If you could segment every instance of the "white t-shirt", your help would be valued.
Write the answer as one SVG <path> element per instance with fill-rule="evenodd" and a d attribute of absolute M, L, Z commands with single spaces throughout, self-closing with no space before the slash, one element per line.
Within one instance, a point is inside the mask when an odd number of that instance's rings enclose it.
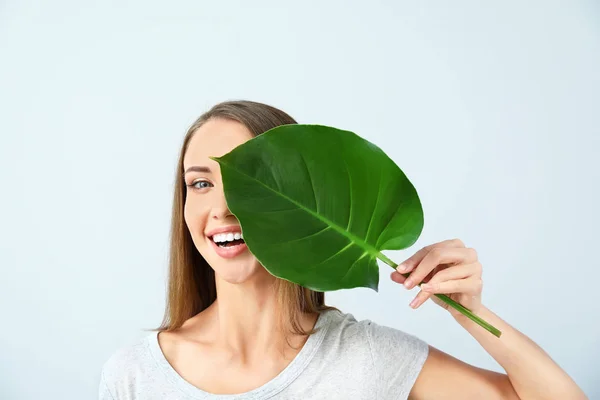
<path fill-rule="evenodd" d="M 396 329 L 378 325 L 368 320 L 357 322 L 351 314 L 345 314 L 333 309 L 322 312 L 315 325 L 317 332 L 309 336 L 304 345 L 296 356 L 280 374 L 260 387 L 244 393 L 232 395 L 217 395 L 206 392 L 185 381 L 172 367 L 166 359 L 159 346 L 156 332 L 145 337 L 135 344 L 116 352 L 103 366 L 99 391 L 100 400 L 212 400 L 304 399 L 406 399 L 428 355 L 429 347 L 424 341 Z"/>

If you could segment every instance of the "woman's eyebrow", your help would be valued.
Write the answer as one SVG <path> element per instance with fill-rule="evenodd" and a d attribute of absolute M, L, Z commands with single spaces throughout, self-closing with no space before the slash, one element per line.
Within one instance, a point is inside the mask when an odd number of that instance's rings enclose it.
<path fill-rule="evenodd" d="M 205 166 L 192 166 L 185 170 L 184 175 L 188 173 L 189 172 L 198 172 L 211 173 L 211 169 Z"/>

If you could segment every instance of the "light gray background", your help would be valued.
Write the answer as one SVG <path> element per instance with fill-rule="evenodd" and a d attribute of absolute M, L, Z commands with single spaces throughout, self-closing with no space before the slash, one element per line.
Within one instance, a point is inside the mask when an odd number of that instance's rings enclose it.
<path fill-rule="evenodd" d="M 0 399 L 95 399 L 100 366 L 115 351 L 159 324 L 163 312 L 169 218 L 176 157 L 185 130 L 198 115 L 218 101 L 241 98 L 266 102 L 284 109 L 301 122 L 326 124 L 352 130 L 384 148 L 417 186 L 424 206 L 426 222 L 422 236 L 413 248 L 388 254 L 399 263 L 426 244 L 457 237 L 478 250 L 484 269 L 484 303 L 545 348 L 575 379 L 591 398 L 599 398 L 600 332 L 598 238 L 599 211 L 600 9 L 597 3 L 577 1 L 429 2 L 188 1 L 161 4 L 144 1 L 113 2 L 51 1 L 15 1 L 0 2 L 0 316 Z M 390 268 L 382 264 L 380 293 L 359 289 L 328 294 L 328 302 L 356 315 L 408 331 L 449 353 L 475 365 L 498 370 L 498 366 L 470 336 L 432 302 L 416 312 L 407 307 L 414 294 L 389 281 Z"/>

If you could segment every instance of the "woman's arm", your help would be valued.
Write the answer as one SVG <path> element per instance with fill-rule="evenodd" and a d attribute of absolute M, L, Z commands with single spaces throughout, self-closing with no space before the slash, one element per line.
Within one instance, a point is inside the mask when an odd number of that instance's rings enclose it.
<path fill-rule="evenodd" d="M 506 375 L 473 367 L 433 348 L 411 392 L 411 399 L 511 399 L 534 400 L 557 399 L 582 400 L 588 398 L 571 378 L 535 343 L 481 304 L 482 281 L 481 276 L 481 267 L 474 249 L 466 248 L 460 240 L 451 240 L 425 247 L 398 267 L 399 272 L 392 273 L 392 279 L 410 289 L 424 281 L 421 291 L 411 303 L 412 308 L 417 308 L 435 293 L 444 293 L 473 311 L 477 315 L 500 330 L 502 334 L 499 339 L 452 308 L 434 298 L 438 304 L 447 309 L 459 324 L 467 330 L 498 363 L 506 371 Z M 408 279 L 401 275 L 410 272 Z"/>
<path fill-rule="evenodd" d="M 413 388 L 410 398 L 415 400 L 428 399 L 537 399 L 558 399 L 581 400 L 588 399 L 576 384 L 543 350 L 526 336 L 511 326 L 485 307 L 481 307 L 478 313 L 480 317 L 502 331 L 501 337 L 497 338 L 461 314 L 455 318 L 483 347 L 499 364 L 506 371 L 506 375 L 474 367 L 456 359 L 434 348 L 430 349 L 430 354 Z"/>
<path fill-rule="evenodd" d="M 543 349 L 526 336 L 503 320 L 487 308 L 482 306 L 478 312 L 479 316 L 502 331 L 501 337 L 497 338 L 462 315 L 454 317 L 482 346 L 500 365 L 506 372 L 510 381 L 520 399 L 586 399 L 585 395 L 568 374 L 557 365 Z"/>
<path fill-rule="evenodd" d="M 519 400 L 520 398 L 515 391 L 507 375 L 475 367 L 453 357 L 435 348 L 430 346 L 429 355 L 411 391 L 409 398 L 411 400 L 506 400 Z"/>

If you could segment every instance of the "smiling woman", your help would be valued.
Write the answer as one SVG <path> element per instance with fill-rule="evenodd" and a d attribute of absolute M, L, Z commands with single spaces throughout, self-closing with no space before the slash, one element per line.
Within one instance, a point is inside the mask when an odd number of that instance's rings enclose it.
<path fill-rule="evenodd" d="M 433 244 L 420 250 L 400 265 L 390 278 L 410 290 L 423 282 L 422 289 L 410 305 L 416 309 L 433 294 L 444 293 L 504 332 L 500 338 L 496 338 L 464 316 L 449 309 L 451 315 L 505 370 L 506 374 L 480 369 L 462 362 L 408 334 L 367 320 L 357 321 L 353 316 L 326 305 L 323 294 L 271 275 L 247 248 L 239 222 L 229 209 L 225 198 L 220 166 L 210 157 L 221 157 L 240 145 L 274 127 L 296 123 L 289 115 L 268 105 L 247 101 L 219 103 L 193 123 L 184 138 L 177 166 L 172 216 L 168 300 L 164 320 L 159 329 L 133 345 L 119 350 L 104 364 L 100 386 L 100 399 L 346 399 L 585 399 L 584 395 L 567 374 L 538 346 L 481 304 L 482 268 L 476 252 L 456 239 Z"/>
<path fill-rule="evenodd" d="M 331 308 L 324 306 L 324 293 L 311 291 L 287 281 L 273 279 L 260 265 L 243 244 L 230 249 L 217 246 L 214 239 L 215 234 L 241 232 L 238 221 L 230 214 L 225 201 L 219 165 L 208 157 L 223 155 L 251 138 L 279 125 L 297 123 L 294 119 L 282 111 L 262 104 L 247 101 L 223 103 L 214 107 L 194 122 L 184 138 L 177 167 L 172 216 L 168 304 L 164 320 L 160 330 L 171 331 L 181 327 L 186 320 L 210 306 L 217 299 L 215 273 L 227 281 L 244 281 L 253 276 L 264 277 L 277 293 L 278 301 L 286 310 L 279 317 L 289 319 L 293 332 L 306 336 L 307 331 L 301 317 L 306 314 L 313 314 Z"/>

